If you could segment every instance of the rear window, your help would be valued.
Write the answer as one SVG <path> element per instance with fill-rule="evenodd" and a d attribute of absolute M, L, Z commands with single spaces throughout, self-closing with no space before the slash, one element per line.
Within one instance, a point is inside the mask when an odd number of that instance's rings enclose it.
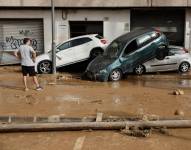
<path fill-rule="evenodd" d="M 180 54 L 185 54 L 186 53 L 183 49 L 175 48 L 170 48 L 169 54 L 170 53 L 171 55 Z"/>
<path fill-rule="evenodd" d="M 151 37 L 153 40 L 159 37 L 160 35 L 160 33 L 158 32 L 152 32 L 151 35 Z"/>
<path fill-rule="evenodd" d="M 72 41 L 71 40 L 72 46 L 73 47 L 87 43 L 93 40 L 89 38 L 78 38 L 80 39 L 76 39 Z"/>
<path fill-rule="evenodd" d="M 156 32 L 151 32 L 147 34 L 142 36 L 137 39 L 137 43 L 139 47 L 143 46 L 158 38 L 160 35 L 160 33 Z"/>
<path fill-rule="evenodd" d="M 148 41 L 151 41 L 151 36 L 149 35 L 146 35 L 142 36 L 139 38 L 137 40 L 138 45 L 141 46 L 146 44 L 150 42 Z"/>

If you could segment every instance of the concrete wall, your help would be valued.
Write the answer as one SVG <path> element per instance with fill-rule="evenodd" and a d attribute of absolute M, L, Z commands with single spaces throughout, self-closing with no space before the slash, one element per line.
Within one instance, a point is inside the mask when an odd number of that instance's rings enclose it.
<path fill-rule="evenodd" d="M 18 10 L 20 11 L 16 10 L 0 10 L 0 19 L 4 18 L 17 19 L 17 18 L 20 19 L 43 19 L 44 25 L 44 47 L 46 50 L 50 48 L 51 40 L 51 17 L 50 19 L 51 13 L 49 11 L 39 10 Z"/>
<path fill-rule="evenodd" d="M 70 33 L 69 28 L 69 21 L 103 21 L 104 23 L 104 37 L 111 41 L 116 37 L 126 32 L 129 32 L 130 30 L 130 11 L 128 10 L 104 10 L 78 10 L 74 11 L 69 11 L 67 12 L 63 11 L 63 16 L 67 17 L 64 19 L 66 20 L 59 19 L 58 23 L 57 30 L 60 35 L 61 32 L 63 36 L 59 36 L 58 39 L 59 42 L 69 38 Z"/>
<path fill-rule="evenodd" d="M 188 0 L 152 0 L 152 6 L 155 7 L 162 7 L 160 6 L 169 7 L 167 6 L 174 7 L 183 7 L 187 6 L 188 2 Z"/>
<path fill-rule="evenodd" d="M 182 7 L 187 6 L 191 6 L 191 0 L 54 0 L 57 7 L 149 7 L 154 6 L 152 7 L 169 6 L 171 7 L 174 6 Z M 50 0 L 0 0 L 0 7 L 43 7 L 49 7 L 50 5 Z"/>
<path fill-rule="evenodd" d="M 110 41 L 114 39 L 116 37 L 126 32 L 130 32 L 130 11 L 128 10 L 97 10 L 78 10 L 72 11 L 74 10 L 67 11 L 57 10 L 56 13 L 56 42 L 59 43 L 64 41 L 70 38 L 69 21 L 103 21 L 104 23 L 104 37 L 108 39 Z M 51 37 L 52 39 L 51 30 L 51 15 L 50 11 L 46 10 L 11 10 L 5 9 L 7 10 L 0 10 L 0 19 L 6 18 L 15 19 L 30 19 L 43 19 L 44 25 L 44 45 L 45 51 L 49 50 L 51 47 Z"/>
<path fill-rule="evenodd" d="M 186 11 L 186 15 L 185 28 L 185 47 L 191 49 L 191 9 L 187 9 Z"/>

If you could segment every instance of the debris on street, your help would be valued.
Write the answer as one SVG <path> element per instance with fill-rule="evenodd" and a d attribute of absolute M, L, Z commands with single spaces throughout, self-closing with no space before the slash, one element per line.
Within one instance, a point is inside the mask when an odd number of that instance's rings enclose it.
<path fill-rule="evenodd" d="M 184 91 L 180 89 L 177 89 L 173 91 L 173 95 L 184 95 Z"/>

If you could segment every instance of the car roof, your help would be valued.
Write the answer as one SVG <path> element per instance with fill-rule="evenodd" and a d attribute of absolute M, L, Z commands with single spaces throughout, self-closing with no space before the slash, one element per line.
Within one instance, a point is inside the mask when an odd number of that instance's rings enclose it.
<path fill-rule="evenodd" d="M 98 35 L 99 34 L 88 34 L 88 35 L 76 36 L 78 37 L 71 38 L 66 41 L 70 41 L 76 39 L 87 37 L 94 37 Z"/>
<path fill-rule="evenodd" d="M 62 42 L 57 45 L 57 47 L 58 47 L 63 44 L 72 40 L 73 40 L 81 38 L 89 37 L 90 38 L 97 36 L 99 34 L 89 34 L 85 35 L 79 36 L 72 38 L 71 38 Z"/>
<path fill-rule="evenodd" d="M 147 29 L 144 28 L 140 29 L 134 30 L 128 33 L 122 35 L 115 40 L 122 41 L 128 41 L 126 42 L 130 41 L 135 38 L 139 36 L 149 32 L 156 31 L 154 28 L 149 28 Z"/>

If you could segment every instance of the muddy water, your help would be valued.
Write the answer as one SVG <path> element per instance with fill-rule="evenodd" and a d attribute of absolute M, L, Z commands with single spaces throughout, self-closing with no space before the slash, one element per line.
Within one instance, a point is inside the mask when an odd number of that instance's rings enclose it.
<path fill-rule="evenodd" d="M 131 84 L 140 86 L 156 88 L 165 88 L 169 89 L 174 88 L 191 88 L 191 75 L 189 73 L 181 75 L 182 74 L 176 74 L 172 73 L 167 75 L 166 74 L 160 75 L 146 75 L 139 77 L 134 77 L 132 76 L 127 79 L 127 82 L 131 83 Z"/>
<path fill-rule="evenodd" d="M 130 85 L 132 86 L 145 87 L 157 88 L 161 89 L 162 88 L 166 89 L 179 88 L 190 89 L 191 87 L 191 77 L 190 73 L 185 74 L 169 73 L 170 74 L 154 75 L 145 75 L 141 76 L 131 75 L 126 78 L 118 82 L 103 82 L 105 83 L 97 82 L 81 82 L 83 81 L 71 82 L 59 81 L 58 80 L 57 85 L 70 86 L 79 86 L 88 87 L 90 88 L 95 86 L 96 87 L 103 86 L 107 88 L 108 87 L 110 87 L 114 89 L 118 89 L 126 87 Z"/>
<path fill-rule="evenodd" d="M 54 80 L 49 76 L 39 76 L 40 82 L 44 85 L 44 90 L 40 92 L 35 91 L 31 81 L 29 81 L 30 89 L 28 92 L 24 92 L 20 73 L 17 69 L 6 68 L 1 70 L 0 81 L 0 115 L 34 116 L 41 116 L 60 115 L 69 117 L 88 116 L 95 116 L 97 112 L 103 112 L 105 116 L 114 116 L 147 115 L 157 115 L 163 117 L 175 117 L 174 113 L 177 109 L 183 111 L 186 118 L 191 118 L 191 91 L 190 74 L 181 75 L 176 73 L 150 75 L 136 76 L 131 75 L 119 82 L 108 82 L 104 83 L 96 82 L 84 81 L 77 79 L 69 79 L 65 78 Z M 118 132 L 102 132 L 104 131 L 94 132 L 87 131 L 79 132 L 62 132 L 13 134 L 0 134 L 0 150 L 50 150 L 54 149 L 59 150 L 75 150 L 76 145 L 80 143 L 81 150 L 124 150 L 128 149 L 137 150 L 141 149 L 144 150 L 186 150 L 191 148 L 191 130 L 170 130 L 169 136 L 156 133 L 154 133 L 149 137 L 144 139 L 140 138 L 130 137 L 123 135 Z M 181 96 L 176 96 L 172 95 L 172 90 L 179 88 L 184 90 L 185 94 Z M 51 82 L 55 82 L 55 84 L 48 84 Z"/>

